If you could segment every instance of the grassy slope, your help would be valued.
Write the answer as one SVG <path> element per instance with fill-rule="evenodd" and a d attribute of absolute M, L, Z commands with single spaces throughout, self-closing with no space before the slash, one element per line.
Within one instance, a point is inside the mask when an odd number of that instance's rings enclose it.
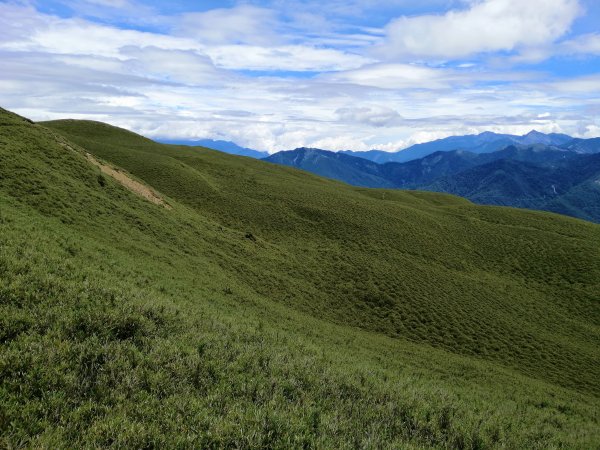
<path fill-rule="evenodd" d="M 206 216 L 233 229 L 251 232 L 258 240 L 251 261 L 239 260 L 233 265 L 247 283 L 265 296 L 315 315 L 367 329 L 447 348 L 453 352 L 482 356 L 565 385 L 597 391 L 595 357 L 599 334 L 591 332 L 600 322 L 597 293 L 600 289 L 600 227 L 568 219 L 514 210 L 476 207 L 460 199 L 438 194 L 387 191 L 358 189 L 248 159 L 231 158 L 213 151 L 159 145 L 128 132 L 92 122 L 65 121 L 46 124 L 101 157 L 125 168 L 162 192 Z"/>
<path fill-rule="evenodd" d="M 66 149 L 50 131 L 4 112 L 0 114 L 0 433 L 2 446 L 158 446 L 165 443 L 199 447 L 364 446 L 560 446 L 588 448 L 598 442 L 598 384 L 594 376 L 598 328 L 598 226 L 550 215 L 475 206 L 456 198 L 436 194 L 385 192 L 353 188 L 275 166 L 205 150 L 161 146 L 114 128 L 92 123 L 66 122 L 47 124 L 99 157 L 123 167 L 167 196 L 173 211 L 148 203 L 100 174 L 80 153 Z"/>

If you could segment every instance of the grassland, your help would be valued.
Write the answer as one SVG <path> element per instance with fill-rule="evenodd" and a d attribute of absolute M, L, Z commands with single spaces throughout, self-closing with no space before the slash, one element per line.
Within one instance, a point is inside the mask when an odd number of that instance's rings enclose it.
<path fill-rule="evenodd" d="M 550 214 L 477 206 L 456 197 L 427 193 L 359 189 L 289 169 L 209 150 L 162 145 L 113 127 L 92 122 L 62 121 L 36 125 L 2 110 L 0 120 L 0 446 L 13 447 L 352 448 L 493 448 L 594 448 L 600 441 L 598 368 L 600 267 L 600 226 Z M 84 153 L 128 171 L 132 177 L 156 190 L 173 209 L 155 205 L 132 193 L 89 162 Z"/>

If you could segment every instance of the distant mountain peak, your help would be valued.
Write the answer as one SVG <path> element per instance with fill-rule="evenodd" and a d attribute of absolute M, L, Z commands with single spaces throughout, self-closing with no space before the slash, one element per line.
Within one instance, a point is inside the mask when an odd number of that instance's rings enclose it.
<path fill-rule="evenodd" d="M 308 147 L 299 147 L 293 150 L 294 151 L 312 152 L 319 151 L 319 152 L 328 151 L 326 150 L 316 148 Z"/>
<path fill-rule="evenodd" d="M 595 142 L 588 140 L 575 140 L 566 134 L 556 133 L 544 133 L 534 129 L 523 135 L 502 134 L 491 131 L 485 131 L 479 134 L 473 134 L 461 136 L 457 135 L 414 145 L 396 152 L 389 152 L 376 150 L 364 151 L 357 151 L 343 150 L 338 153 L 363 158 L 381 164 L 389 162 L 406 162 L 420 159 L 439 151 L 446 152 L 461 150 L 477 154 L 493 153 L 504 149 L 512 145 L 540 146 L 551 146 L 555 148 L 573 151 L 580 153 L 594 153 L 600 150 Z M 301 149 L 311 150 L 305 147 Z"/>
<path fill-rule="evenodd" d="M 261 159 L 269 155 L 267 152 L 252 149 L 240 146 L 234 142 L 228 141 L 211 139 L 189 140 L 184 140 L 165 139 L 157 141 L 159 142 L 167 144 L 193 146 L 200 146 L 212 149 L 231 154 L 250 157 L 258 159 Z"/>
<path fill-rule="evenodd" d="M 526 134 L 522 136 L 526 137 L 544 136 L 547 134 L 538 131 L 534 129 L 533 129 Z"/>

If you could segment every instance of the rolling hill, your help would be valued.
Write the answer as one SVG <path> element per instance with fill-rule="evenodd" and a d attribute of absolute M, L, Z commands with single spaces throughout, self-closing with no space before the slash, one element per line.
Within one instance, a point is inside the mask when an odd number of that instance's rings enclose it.
<path fill-rule="evenodd" d="M 430 192 L 407 192 L 353 187 L 288 168 L 201 148 L 159 144 L 125 130 L 95 122 L 68 120 L 37 124 L 0 109 L 0 442 L 3 447 L 72 448 L 88 447 L 275 448 L 549 448 L 593 448 L 600 440 L 598 421 L 600 386 L 597 378 L 600 311 L 600 226 L 548 213 L 479 206 L 457 197 Z"/>

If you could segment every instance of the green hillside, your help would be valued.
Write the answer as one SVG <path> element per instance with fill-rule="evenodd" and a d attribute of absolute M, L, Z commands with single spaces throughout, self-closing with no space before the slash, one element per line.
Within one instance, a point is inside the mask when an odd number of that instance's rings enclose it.
<path fill-rule="evenodd" d="M 36 125 L 1 109 L 0 124 L 0 447 L 20 447 L 345 448 L 451 447 L 592 448 L 600 443 L 598 370 L 600 266 L 600 226 L 551 214 L 477 206 L 459 198 L 432 193 L 360 189 L 271 164 L 203 149 L 158 144 L 126 131 L 95 122 L 61 121 Z M 132 192 L 90 162 L 87 152 L 154 189 L 168 206 L 154 204 Z"/>

